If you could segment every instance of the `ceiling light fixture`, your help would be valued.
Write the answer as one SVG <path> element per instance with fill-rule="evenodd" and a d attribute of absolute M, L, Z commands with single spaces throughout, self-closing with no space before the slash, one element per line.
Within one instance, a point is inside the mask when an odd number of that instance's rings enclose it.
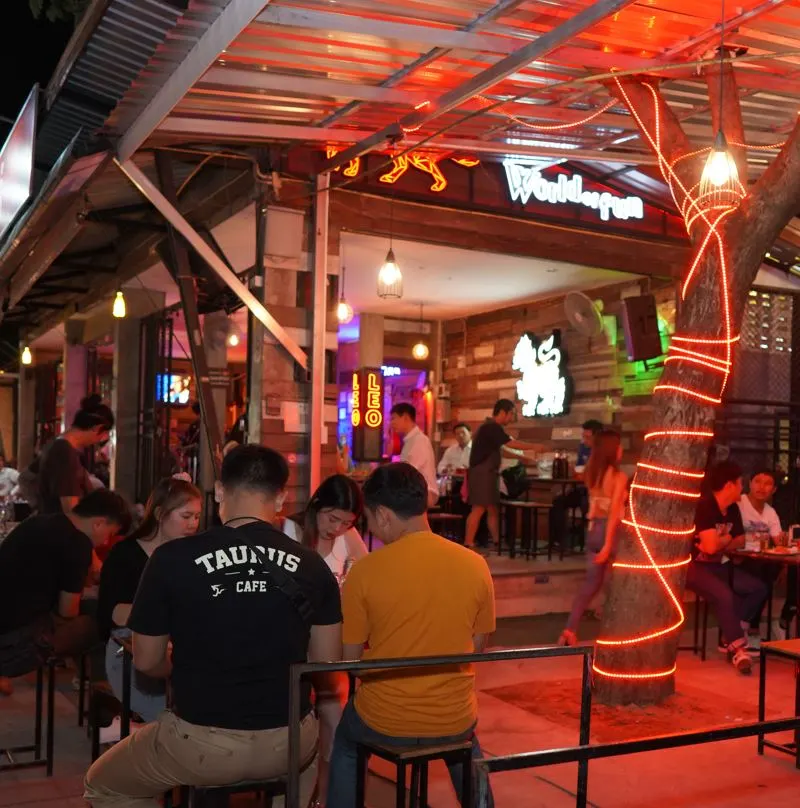
<path fill-rule="evenodd" d="M 430 351 L 428 345 L 424 342 L 424 338 L 422 338 L 412 347 L 412 355 L 415 360 L 422 361 L 426 360 L 429 356 Z M 420 332 L 424 334 L 423 327 L 424 329 L 423 318 L 423 303 L 420 301 Z"/>
<path fill-rule="evenodd" d="M 337 320 L 342 325 L 348 324 L 352 321 L 354 314 L 353 308 L 347 301 L 345 297 L 345 284 L 346 268 L 342 266 L 340 295 L 336 311 Z"/>
<path fill-rule="evenodd" d="M 725 48 L 724 42 L 725 30 L 725 1 L 721 2 L 721 36 L 719 50 L 720 63 L 719 68 L 720 75 L 718 129 L 712 149 L 707 159 L 702 173 L 698 201 L 701 208 L 733 207 L 742 195 L 737 166 L 722 128 L 723 122 L 724 70 Z"/>
<path fill-rule="evenodd" d="M 21 363 L 26 366 L 31 365 L 33 360 L 32 353 L 29 346 L 25 345 L 21 353 Z"/>
<path fill-rule="evenodd" d="M 112 308 L 112 314 L 114 318 L 121 319 L 126 317 L 126 304 L 123 293 L 120 289 L 116 293 Z"/>
<path fill-rule="evenodd" d="M 377 286 L 377 295 L 382 299 L 401 299 L 403 295 L 403 276 L 397 264 L 393 248 L 393 222 L 394 188 L 393 184 L 390 202 L 390 217 L 389 248 L 385 260 L 378 273 Z"/>

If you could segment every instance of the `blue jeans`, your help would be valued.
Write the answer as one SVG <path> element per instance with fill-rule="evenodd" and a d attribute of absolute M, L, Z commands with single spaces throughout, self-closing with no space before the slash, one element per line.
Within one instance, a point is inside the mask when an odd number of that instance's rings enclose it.
<path fill-rule="evenodd" d="M 575 598 L 566 628 L 576 634 L 582 616 L 594 598 L 600 591 L 611 567 L 612 559 L 603 564 L 595 564 L 595 558 L 604 545 L 607 521 L 606 519 L 593 519 L 586 540 L 587 571 L 586 576 Z"/>
<path fill-rule="evenodd" d="M 330 775 L 326 808 L 354 808 L 356 799 L 357 745 L 360 741 L 388 746 L 409 747 L 419 745 L 456 743 L 472 737 L 473 758 L 483 757 L 473 727 L 460 735 L 435 738 L 401 737 L 386 736 L 370 728 L 359 716 L 351 698 L 345 708 L 336 732 L 330 767 Z M 493 808 L 493 798 L 488 780 L 474 776 L 473 783 L 474 805 L 478 808 Z M 447 766 L 460 803 L 462 778 L 461 765 Z"/>
<path fill-rule="evenodd" d="M 137 714 L 146 722 L 155 721 L 166 708 L 166 681 L 146 676 L 132 667 L 130 707 L 132 712 Z M 123 677 L 123 657 L 121 653 L 121 647 L 112 637 L 107 641 L 105 662 L 106 666 L 106 675 L 113 692 L 117 699 L 122 703 L 123 693 L 122 681 Z M 130 636 L 130 631 L 126 629 L 118 629 L 111 633 L 117 636 Z"/>
<path fill-rule="evenodd" d="M 694 560 L 689 564 L 686 587 L 708 602 L 716 616 L 726 643 L 745 642 L 745 634 L 741 623 L 750 621 L 767 598 L 768 588 L 764 582 L 745 570 L 732 566 L 732 562 L 725 564 L 717 562 L 703 562 Z M 733 587 L 731 587 L 731 574 L 733 574 Z"/>

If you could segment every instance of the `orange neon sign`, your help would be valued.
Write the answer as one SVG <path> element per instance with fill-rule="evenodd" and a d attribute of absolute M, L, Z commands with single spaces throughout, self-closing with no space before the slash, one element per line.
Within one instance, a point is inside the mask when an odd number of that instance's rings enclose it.
<path fill-rule="evenodd" d="M 380 182 L 386 184 L 394 184 L 412 168 L 428 174 L 434 179 L 430 189 L 433 193 L 440 193 L 447 187 L 448 182 L 439 164 L 442 158 L 440 156 L 422 152 L 411 152 L 392 157 L 392 168 L 378 178 Z M 361 166 L 361 158 L 353 158 L 344 169 L 342 173 L 350 179 L 358 176 Z M 472 168 L 480 164 L 478 159 L 467 156 L 446 158 L 463 167 Z M 330 159 L 340 152 L 340 148 L 328 144 L 326 148 L 326 157 Z M 341 167 L 336 167 L 335 172 L 341 171 Z"/>
<path fill-rule="evenodd" d="M 383 443 L 383 413 L 384 383 L 381 368 L 360 368 L 352 373 L 352 409 L 350 418 L 353 431 L 352 453 L 355 460 L 374 462 L 381 459 Z"/>

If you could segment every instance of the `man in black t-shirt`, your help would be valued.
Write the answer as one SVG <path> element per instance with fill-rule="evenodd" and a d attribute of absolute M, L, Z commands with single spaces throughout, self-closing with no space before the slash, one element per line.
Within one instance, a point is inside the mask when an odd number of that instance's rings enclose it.
<path fill-rule="evenodd" d="M 492 417 L 486 420 L 474 434 L 467 478 L 468 497 L 471 510 L 466 522 L 465 543 L 466 547 L 473 547 L 477 531 L 484 513 L 486 514 L 488 528 L 495 545 L 499 547 L 499 477 L 501 458 L 504 453 L 519 459 L 518 454 L 506 451 L 510 449 L 535 451 L 535 446 L 511 438 L 504 428 L 515 420 L 516 408 L 512 400 L 500 399 L 495 404 Z"/>
<path fill-rule="evenodd" d="M 687 587 L 708 602 L 715 614 L 722 632 L 724 644 L 721 648 L 741 674 L 750 675 L 752 667 L 747 642 L 748 623 L 767 598 L 767 588 L 763 581 L 743 569 L 736 569 L 731 578 L 731 563 L 725 554 L 744 547 L 744 529 L 738 504 L 742 491 L 742 472 L 740 467 L 732 461 L 724 461 L 709 469 L 706 478 L 711 493 L 698 502 L 695 518 L 695 538 L 687 578 Z"/>
<path fill-rule="evenodd" d="M 79 654 L 88 649 L 97 636 L 94 618 L 79 615 L 81 597 L 91 566 L 93 548 L 129 528 L 131 519 L 128 507 L 120 496 L 107 490 L 98 490 L 87 495 L 67 514 L 61 513 L 32 516 L 16 527 L 0 545 L 0 677 L 21 676 L 35 667 L 40 657 L 51 650 L 59 656 Z"/>
<path fill-rule="evenodd" d="M 289 468 L 281 454 L 256 444 L 236 447 L 224 457 L 217 495 L 223 524 L 191 538 L 165 544 L 153 552 L 140 584 L 128 623 L 133 632 L 134 666 L 145 675 L 172 678 L 173 709 L 105 753 L 87 772 L 85 798 L 93 807 L 127 804 L 156 805 L 156 798 L 174 785 L 217 785 L 282 777 L 287 774 L 289 668 L 295 662 L 341 659 L 341 606 L 337 581 L 319 554 L 293 541 L 270 525 L 283 504 Z M 316 779 L 317 724 L 311 709 L 309 687 L 302 694 L 300 805 L 304 808 L 310 801 Z"/>

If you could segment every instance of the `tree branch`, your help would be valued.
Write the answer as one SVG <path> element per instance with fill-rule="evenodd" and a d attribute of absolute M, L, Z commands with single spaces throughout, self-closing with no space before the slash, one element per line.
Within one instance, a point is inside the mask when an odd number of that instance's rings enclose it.
<path fill-rule="evenodd" d="M 732 63 L 726 62 L 721 65 L 717 63 L 707 66 L 703 71 L 708 91 L 714 136 L 721 128 L 729 144 L 736 143 L 746 143 L 738 87 Z M 745 149 L 740 146 L 731 146 L 730 151 L 736 163 L 741 183 L 747 188 L 748 169 Z M 720 70 L 723 74 L 720 82 Z"/>
<path fill-rule="evenodd" d="M 752 189 L 751 195 L 745 202 L 749 222 L 754 223 L 769 210 L 770 218 L 775 217 L 781 230 L 800 210 L 800 113 L 794 127 L 779 154 Z"/>
<path fill-rule="evenodd" d="M 643 142 L 656 153 L 656 142 L 659 141 L 661 154 L 670 165 L 674 165 L 678 158 L 693 151 L 693 147 L 676 116 L 659 92 L 657 78 L 622 77 L 607 84 L 608 90 L 625 104 L 631 113 L 641 132 Z M 698 181 L 701 166 L 697 160 L 687 159 L 677 163 L 675 171 L 682 184 L 688 189 Z M 658 102 L 658 121 L 654 97 L 654 92 Z M 680 189 L 675 187 L 676 194 L 680 194 Z"/>

